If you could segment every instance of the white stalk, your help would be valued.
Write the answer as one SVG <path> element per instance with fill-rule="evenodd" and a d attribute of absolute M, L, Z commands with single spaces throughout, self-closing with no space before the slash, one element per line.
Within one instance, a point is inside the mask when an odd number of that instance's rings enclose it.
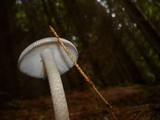
<path fill-rule="evenodd" d="M 42 57 L 47 73 L 50 87 L 52 98 L 54 108 L 55 116 L 55 120 L 69 120 L 69 116 L 67 104 L 65 95 L 61 79 L 60 74 L 59 72 L 53 56 L 53 54 L 49 48 L 47 48 L 43 50 L 41 56 L 42 54 Z"/>

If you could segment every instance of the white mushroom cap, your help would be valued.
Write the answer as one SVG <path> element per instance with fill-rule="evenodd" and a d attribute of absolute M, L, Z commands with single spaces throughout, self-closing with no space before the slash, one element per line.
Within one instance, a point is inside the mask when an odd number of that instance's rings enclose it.
<path fill-rule="evenodd" d="M 59 43 L 56 37 L 50 37 L 48 38 L 41 39 L 33 43 L 26 48 L 21 54 L 18 61 L 18 66 L 21 71 L 26 74 L 33 77 L 40 78 L 44 78 L 46 77 L 46 73 L 43 61 L 41 56 L 41 52 L 46 48 L 50 48 L 52 50 L 54 58 L 56 62 L 58 70 L 59 70 L 60 74 L 62 74 L 69 70 L 72 66 L 73 68 L 73 63 L 68 56 L 62 47 Z M 70 42 L 69 41 L 62 38 L 60 38 L 65 45 L 68 49 L 72 55 L 75 60 L 77 60 L 78 56 L 78 52 L 75 46 Z"/>

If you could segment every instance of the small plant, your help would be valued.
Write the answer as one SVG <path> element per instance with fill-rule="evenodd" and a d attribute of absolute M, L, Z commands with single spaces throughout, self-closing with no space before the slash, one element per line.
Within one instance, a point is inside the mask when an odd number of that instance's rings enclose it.
<path fill-rule="evenodd" d="M 41 115 L 38 120 L 45 120 L 45 116 L 43 115 Z"/>

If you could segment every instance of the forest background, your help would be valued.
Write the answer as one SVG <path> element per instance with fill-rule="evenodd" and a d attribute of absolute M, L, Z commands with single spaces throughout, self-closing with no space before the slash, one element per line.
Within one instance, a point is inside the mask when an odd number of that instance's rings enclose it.
<path fill-rule="evenodd" d="M 93 81 L 99 89 L 111 86 L 128 86 L 137 84 L 140 85 L 156 85 L 160 83 L 160 7 L 160 0 L 63 0 L 6 0 L 2 0 L 0 6 L 0 91 L 4 92 L 16 97 L 32 97 L 45 95 L 49 93 L 48 80 L 39 80 L 26 76 L 19 71 L 17 63 L 20 54 L 28 45 L 41 38 L 53 36 L 49 29 L 49 25 L 52 25 L 60 36 L 71 41 L 77 48 L 79 53 L 78 62 Z M 62 77 L 65 90 L 84 90 L 88 89 L 86 84 L 76 68 L 74 67 Z"/>

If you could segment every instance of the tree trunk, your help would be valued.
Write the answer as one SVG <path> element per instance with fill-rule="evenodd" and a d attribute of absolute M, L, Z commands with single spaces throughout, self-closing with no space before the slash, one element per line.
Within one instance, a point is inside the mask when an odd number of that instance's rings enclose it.
<path fill-rule="evenodd" d="M 158 54 L 160 54 L 160 35 L 156 29 L 147 18 L 143 13 L 138 7 L 139 6 L 135 5 L 132 1 L 131 3 L 131 0 L 121 0 L 124 5 L 124 6 L 126 9 L 126 10 L 132 19 L 133 21 L 137 23 L 137 25 L 144 35 L 146 39 L 150 43 L 157 53 Z"/>
<path fill-rule="evenodd" d="M 133 36 L 132 33 L 129 33 L 129 35 L 133 40 L 133 41 L 141 55 L 145 58 L 144 59 L 151 70 L 154 74 L 156 78 L 156 80 L 159 80 L 160 78 L 160 73 L 159 75 L 160 71 L 160 68 L 158 67 L 159 66 L 154 63 L 154 59 L 148 56 L 147 53 L 147 52 L 143 46 L 144 45 L 140 45 L 138 39 Z"/>
<path fill-rule="evenodd" d="M 15 54 L 13 43 L 14 40 L 12 36 L 11 27 L 11 22 L 10 24 L 11 18 L 13 16 L 11 16 L 13 12 L 12 13 L 12 8 L 14 4 L 15 1 L 6 0 L 2 1 L 1 0 L 0 9 L 0 13 L 2 17 L 0 17 L 0 36 L 0 70 L 0 81 L 1 85 L 0 89 L 8 90 L 12 91 L 14 85 L 15 87 L 17 80 L 17 68 L 16 63 L 18 63 L 14 60 L 16 60 L 15 56 L 14 52 Z M 10 86 L 10 88 L 7 87 Z"/>

